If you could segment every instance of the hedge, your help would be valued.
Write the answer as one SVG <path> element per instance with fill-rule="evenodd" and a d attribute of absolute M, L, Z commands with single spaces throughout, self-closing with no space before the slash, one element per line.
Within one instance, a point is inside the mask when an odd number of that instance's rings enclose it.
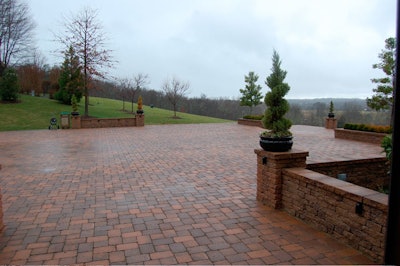
<path fill-rule="evenodd" d="M 262 120 L 262 119 L 264 115 L 246 115 L 242 117 L 245 119 L 256 120 Z"/>
<path fill-rule="evenodd" d="M 353 124 L 347 123 L 344 125 L 344 129 L 353 130 L 363 131 L 380 133 L 384 133 L 389 134 L 392 132 L 392 128 L 389 126 L 367 125 L 369 124 Z"/>

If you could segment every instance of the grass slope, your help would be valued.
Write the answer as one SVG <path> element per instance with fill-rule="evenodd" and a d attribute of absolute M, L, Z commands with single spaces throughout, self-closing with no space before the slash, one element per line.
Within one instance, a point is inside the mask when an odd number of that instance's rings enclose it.
<path fill-rule="evenodd" d="M 21 95 L 21 103 L 14 104 L 8 103 L 0 103 L 0 131 L 22 130 L 43 129 L 48 129 L 50 118 L 54 116 L 59 120 L 61 111 L 71 112 L 71 106 L 61 104 L 54 100 L 42 97 L 34 97 L 26 95 Z M 176 119 L 172 118 L 173 112 L 168 110 L 144 106 L 145 118 L 145 124 L 177 124 L 200 123 L 218 123 L 229 122 L 229 120 L 214 118 L 183 113 L 176 113 L 181 119 Z M 91 116 L 102 118 L 132 117 L 132 114 L 122 111 L 123 105 L 122 101 L 94 97 L 90 97 L 89 114 Z M 80 114 L 84 113 L 83 99 L 79 106 Z M 131 110 L 131 103 L 125 103 L 125 110 Z M 136 110 L 136 104 L 134 104 L 134 110 Z"/>

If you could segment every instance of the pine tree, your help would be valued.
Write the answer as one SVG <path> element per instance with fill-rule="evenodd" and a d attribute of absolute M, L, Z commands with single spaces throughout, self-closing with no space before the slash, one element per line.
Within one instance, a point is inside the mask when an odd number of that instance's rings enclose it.
<path fill-rule="evenodd" d="M 391 110 L 393 103 L 393 92 L 395 76 L 396 47 L 396 39 L 391 37 L 385 40 L 385 49 L 381 51 L 378 57 L 380 58 L 381 62 L 373 65 L 373 69 L 381 69 L 385 73 L 386 77 L 380 78 L 375 78 L 370 80 L 374 83 L 378 86 L 372 90 L 375 94 L 370 98 L 367 98 L 367 105 L 371 108 L 378 111 L 383 110 Z"/>
<path fill-rule="evenodd" d="M 240 105 L 243 106 L 249 106 L 250 110 L 250 114 L 252 114 L 252 110 L 253 106 L 256 106 L 261 103 L 262 96 L 261 91 L 261 86 L 256 84 L 256 83 L 258 79 L 258 75 L 251 71 L 250 70 L 249 74 L 245 77 L 245 82 L 246 84 L 244 89 L 240 89 L 241 94 L 242 92 L 242 96 L 240 99 Z"/>
<path fill-rule="evenodd" d="M 0 79 L 0 97 L 2 101 L 13 102 L 17 102 L 18 98 L 18 94 L 19 88 L 18 78 L 17 74 L 15 70 L 11 68 L 8 68 L 4 70 L 3 75 Z"/>
<path fill-rule="evenodd" d="M 283 116 L 289 111 L 289 103 L 283 97 L 289 92 L 290 88 L 288 84 L 284 82 L 287 72 L 281 69 L 281 62 L 278 54 L 274 49 L 272 60 L 272 66 L 271 70 L 272 72 L 266 79 L 265 83 L 272 91 L 267 92 L 264 100 L 267 107 L 262 121 L 264 126 L 264 127 L 269 130 L 263 133 L 264 136 L 277 137 L 291 136 L 292 134 L 289 130 L 292 124 L 290 120 Z"/>
<path fill-rule="evenodd" d="M 65 58 L 61 68 L 61 71 L 59 79 L 59 91 L 55 95 L 55 99 L 56 99 L 65 104 L 71 104 L 72 95 L 75 95 L 77 101 L 79 102 L 82 97 L 83 81 L 82 77 L 82 73 L 80 64 L 79 59 L 76 55 L 74 50 L 71 45 L 65 53 Z"/>

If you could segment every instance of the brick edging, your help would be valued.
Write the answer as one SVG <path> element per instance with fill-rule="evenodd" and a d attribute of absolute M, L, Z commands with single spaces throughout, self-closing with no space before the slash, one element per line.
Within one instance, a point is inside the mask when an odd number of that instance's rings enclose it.
<path fill-rule="evenodd" d="M 254 126 L 255 126 L 259 127 L 264 128 L 261 120 L 257 120 L 249 119 L 240 118 L 237 120 L 239 125 Z"/>
<path fill-rule="evenodd" d="M 364 142 L 368 143 L 381 145 L 382 139 L 388 134 L 382 133 L 370 132 L 354 130 L 350 130 L 341 128 L 337 128 L 339 129 L 335 129 L 335 138 L 351 140 Z"/>

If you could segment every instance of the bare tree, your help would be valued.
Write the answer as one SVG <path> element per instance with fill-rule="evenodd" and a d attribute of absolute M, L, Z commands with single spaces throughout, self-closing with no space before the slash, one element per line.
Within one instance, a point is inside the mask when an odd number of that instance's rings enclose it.
<path fill-rule="evenodd" d="M 121 96 L 123 104 L 123 106 L 122 110 L 125 111 L 125 102 L 128 97 L 128 92 L 132 86 L 132 82 L 130 79 L 126 78 L 122 78 L 118 80 L 118 84 L 119 94 Z"/>
<path fill-rule="evenodd" d="M 31 59 L 32 57 L 31 62 L 38 67 L 38 68 L 43 69 L 46 67 L 46 57 L 42 54 L 38 48 L 34 48 L 32 54 Z"/>
<path fill-rule="evenodd" d="M 0 77 L 6 67 L 7 68 L 13 60 L 18 61 L 18 59 L 30 51 L 30 48 L 33 42 L 33 31 L 35 27 L 30 14 L 28 5 L 17 0 L 0 0 Z"/>
<path fill-rule="evenodd" d="M 46 93 L 43 89 L 42 84 L 45 78 L 46 71 L 45 58 L 38 49 L 33 49 L 33 52 L 31 56 L 26 58 L 27 60 L 17 68 L 18 77 L 19 77 L 20 90 L 25 93 L 30 93 L 33 91 L 36 96 L 40 96 L 41 93 Z"/>
<path fill-rule="evenodd" d="M 169 102 L 172 104 L 174 113 L 174 118 L 177 118 L 176 112 L 178 103 L 183 99 L 185 95 L 188 91 L 190 86 L 188 82 L 184 82 L 174 77 L 172 80 L 168 80 L 163 83 L 162 88 L 162 89 L 166 96 Z"/>
<path fill-rule="evenodd" d="M 85 8 L 79 13 L 69 19 L 67 17 L 65 24 L 65 35 L 56 37 L 58 41 L 65 45 L 65 49 L 67 49 L 71 46 L 73 47 L 81 62 L 83 71 L 83 81 L 85 104 L 85 116 L 89 115 L 88 107 L 89 105 L 89 88 L 90 82 L 94 76 L 105 78 L 107 72 L 105 70 L 113 65 L 113 61 L 111 57 L 111 50 L 106 49 L 106 37 L 103 28 L 97 20 L 97 11 L 93 10 L 89 8 Z"/>
<path fill-rule="evenodd" d="M 129 99 L 131 103 L 131 110 L 132 114 L 134 111 L 134 107 L 135 97 L 138 91 L 145 88 L 146 85 L 149 84 L 149 76 L 146 74 L 138 73 L 140 74 L 134 75 L 132 79 L 128 78 L 123 78 L 119 80 L 119 85 L 120 95 L 122 96 L 123 106 L 123 110 L 125 110 L 125 99 Z"/>
<path fill-rule="evenodd" d="M 148 86 L 149 82 L 149 76 L 146 74 L 139 73 L 133 77 L 133 86 L 131 90 L 129 91 L 129 95 L 131 102 L 131 110 L 133 114 L 133 109 L 135 97 L 136 93 L 142 89 L 144 89 L 147 84 Z"/>
<path fill-rule="evenodd" d="M 45 77 L 45 72 L 43 69 L 36 65 L 31 63 L 32 64 L 28 64 L 18 67 L 17 73 L 18 73 L 20 87 L 20 91 L 25 93 L 27 94 L 32 92 L 33 91 L 35 96 L 40 96 L 41 93 L 44 93 L 42 87 L 42 83 Z"/>

